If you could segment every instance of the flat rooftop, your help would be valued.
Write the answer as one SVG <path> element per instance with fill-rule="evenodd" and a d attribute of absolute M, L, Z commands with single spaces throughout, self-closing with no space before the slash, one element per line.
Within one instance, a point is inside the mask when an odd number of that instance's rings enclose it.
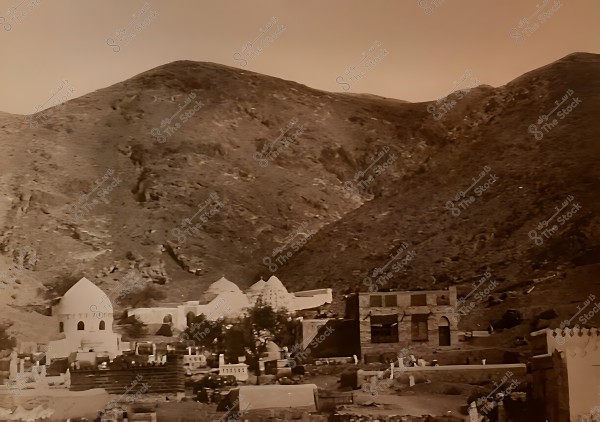
<path fill-rule="evenodd" d="M 385 292 L 387 291 L 367 292 L 361 292 L 357 293 L 361 296 L 369 295 L 385 295 L 402 294 L 406 295 L 419 294 L 429 294 L 448 293 L 451 291 L 448 289 L 443 289 L 441 290 L 426 290 L 404 291 L 393 291 Z"/>

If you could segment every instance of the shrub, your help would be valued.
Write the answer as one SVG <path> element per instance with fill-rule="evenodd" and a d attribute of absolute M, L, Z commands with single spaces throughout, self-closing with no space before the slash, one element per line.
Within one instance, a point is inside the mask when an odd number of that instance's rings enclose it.
<path fill-rule="evenodd" d="M 161 290 L 153 284 L 148 284 L 142 288 L 126 295 L 120 300 L 120 305 L 127 307 L 144 307 L 152 305 L 152 301 L 158 301 L 162 300 L 166 298 L 166 294 Z"/>
<path fill-rule="evenodd" d="M 448 395 L 461 395 L 461 389 L 456 386 L 451 386 L 447 388 L 446 387 L 445 394 Z"/>
<path fill-rule="evenodd" d="M 138 339 L 142 337 L 146 334 L 146 325 L 142 322 L 135 316 L 131 316 L 123 320 L 124 324 L 123 329 L 128 338 L 133 339 Z"/>
<path fill-rule="evenodd" d="M 6 331 L 6 327 L 0 327 L 0 350 L 12 350 L 16 345 L 16 339 L 8 335 Z"/>

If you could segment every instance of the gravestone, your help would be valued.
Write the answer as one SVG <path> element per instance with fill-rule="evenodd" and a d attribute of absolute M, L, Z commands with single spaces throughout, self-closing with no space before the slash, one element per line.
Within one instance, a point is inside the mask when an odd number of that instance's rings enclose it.
<path fill-rule="evenodd" d="M 468 412 L 470 422 L 480 422 L 481 420 L 480 415 L 479 417 L 478 413 L 475 401 L 471 402 Z"/>

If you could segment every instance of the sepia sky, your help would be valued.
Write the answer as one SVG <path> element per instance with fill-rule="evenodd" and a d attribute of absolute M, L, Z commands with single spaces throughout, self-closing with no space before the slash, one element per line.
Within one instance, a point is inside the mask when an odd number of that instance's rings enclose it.
<path fill-rule="evenodd" d="M 502 1 L 480 0 L 445 0 L 427 14 L 417 0 L 350 1 L 346 0 L 257 0 L 253 1 L 151 0 L 149 11 L 142 10 L 140 19 L 154 11 L 159 15 L 116 53 L 106 40 L 126 26 L 146 2 L 123 0 L 84 1 L 66 0 L 0 0 L 0 111 L 21 114 L 32 114 L 66 78 L 77 96 L 117 83 L 154 67 L 177 60 L 207 61 L 240 67 L 241 61 L 233 59 L 233 53 L 241 51 L 242 45 L 256 38 L 273 16 L 285 29 L 246 65 L 245 69 L 294 81 L 322 90 L 344 92 L 343 86 L 335 81 L 350 64 L 356 63 L 375 41 L 387 54 L 350 87 L 350 92 L 363 92 L 415 102 L 434 99 L 446 94 L 467 69 L 483 84 L 502 85 L 526 72 L 577 51 L 600 53 L 600 3 L 596 0 L 567 1 L 563 0 L 514 0 Z M 519 41 L 508 32 L 527 16 L 531 22 L 544 18 L 538 28 Z M 18 11 L 8 11 L 14 5 Z M 432 0 L 420 2 L 431 5 Z"/>

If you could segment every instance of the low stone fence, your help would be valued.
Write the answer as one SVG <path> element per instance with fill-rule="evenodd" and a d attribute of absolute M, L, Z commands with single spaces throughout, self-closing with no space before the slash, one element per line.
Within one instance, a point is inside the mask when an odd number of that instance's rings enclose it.
<path fill-rule="evenodd" d="M 335 414 L 330 417 L 328 422 L 464 422 L 465 418 L 454 416 L 440 416 L 436 417 L 432 416 L 404 416 L 392 415 L 388 416 L 378 415 L 377 416 L 344 414 L 342 415 Z"/>
<path fill-rule="evenodd" d="M 408 352 L 403 354 L 406 361 L 410 354 L 430 362 L 436 359 L 440 365 L 460 365 L 481 364 L 484 358 L 487 364 L 507 364 L 520 363 L 518 353 L 496 349 L 489 349 L 485 348 L 479 349 L 453 349 L 432 351 L 417 347 L 411 347 Z M 369 353 L 364 356 L 364 363 L 374 363 L 379 362 L 384 363 L 390 361 L 397 361 L 398 352 L 387 352 L 383 353 Z"/>
<path fill-rule="evenodd" d="M 314 360 L 314 364 L 317 365 L 331 365 L 350 364 L 354 364 L 354 358 L 352 357 L 332 357 L 328 358 L 318 358 Z"/>
<path fill-rule="evenodd" d="M 316 397 L 317 401 L 317 409 L 322 412 L 333 412 L 337 406 L 344 405 L 350 405 L 354 403 L 353 393 L 352 391 L 346 392 L 331 391 L 319 389 Z"/>
<path fill-rule="evenodd" d="M 487 383 L 499 382 L 505 377 L 519 381 L 519 391 L 527 385 L 527 368 L 525 364 L 507 364 L 505 365 L 461 365 L 394 368 L 394 378 L 395 382 L 409 384 L 409 376 L 413 376 L 416 382 L 422 382 L 426 379 L 432 382 L 441 382 L 471 384 L 481 385 Z M 359 386 L 365 383 L 369 383 L 372 376 L 383 373 L 383 371 L 368 371 L 358 370 L 357 375 L 357 385 Z M 389 378 L 389 371 L 387 378 Z"/>

